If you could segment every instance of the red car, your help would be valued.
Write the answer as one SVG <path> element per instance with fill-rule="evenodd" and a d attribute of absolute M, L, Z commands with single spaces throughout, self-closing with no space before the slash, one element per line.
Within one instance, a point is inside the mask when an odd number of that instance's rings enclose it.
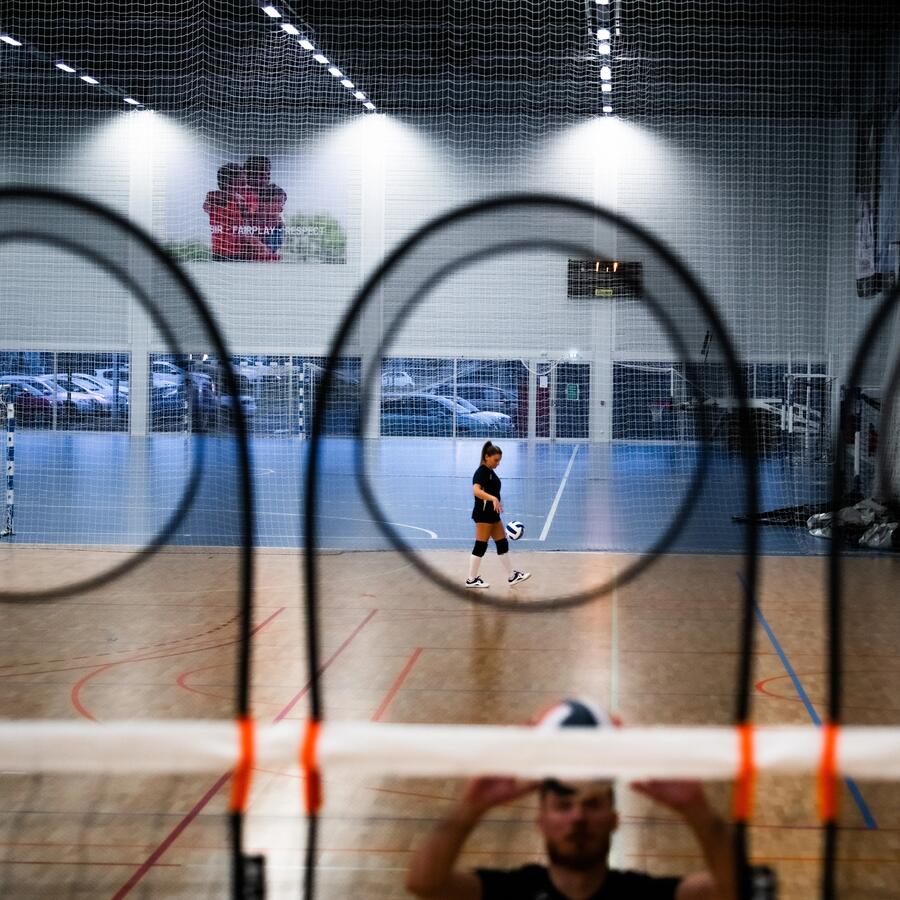
<path fill-rule="evenodd" d="M 54 400 L 53 395 L 49 389 L 44 389 L 36 383 L 24 381 L 18 382 L 0 381 L 0 395 L 5 402 L 11 401 L 15 404 L 16 421 L 28 425 L 46 426 L 52 423 Z"/>

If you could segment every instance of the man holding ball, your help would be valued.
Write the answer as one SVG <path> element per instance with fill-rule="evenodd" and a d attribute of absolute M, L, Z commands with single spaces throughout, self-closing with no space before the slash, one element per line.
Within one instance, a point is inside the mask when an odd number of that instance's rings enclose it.
<path fill-rule="evenodd" d="M 471 780 L 461 799 L 414 851 L 407 871 L 406 888 L 415 897 L 437 900 L 737 900 L 732 829 L 710 808 L 700 783 L 683 781 L 651 781 L 631 785 L 634 789 L 676 812 L 693 832 L 700 844 L 707 870 L 682 877 L 654 877 L 641 872 L 613 870 L 607 865 L 611 836 L 618 824 L 613 785 L 607 781 L 565 784 L 552 780 L 524 783 L 514 779 L 488 777 Z M 549 865 L 532 864 L 509 870 L 483 869 L 464 871 L 454 867 L 467 837 L 487 811 L 535 791 L 540 791 L 536 823 L 544 839 Z"/>
<path fill-rule="evenodd" d="M 659 780 L 634 783 L 631 788 L 675 812 L 691 829 L 701 848 L 707 870 L 680 877 L 656 877 L 640 872 L 610 869 L 608 859 L 612 835 L 618 824 L 614 787 L 611 781 L 599 780 L 566 784 L 554 779 L 527 782 L 505 777 L 474 778 L 448 815 L 436 825 L 411 856 L 405 888 L 416 897 L 437 900 L 738 900 L 734 836 L 731 827 L 710 807 L 700 782 Z M 544 840 L 549 865 L 531 864 L 508 870 L 488 869 L 465 871 L 456 868 L 456 861 L 468 836 L 487 811 L 535 791 L 540 794 L 536 822 Z M 618 719 L 590 701 L 569 698 L 540 713 L 534 724 L 541 729 L 617 726 Z M 754 885 L 771 887 L 768 870 L 754 872 Z"/>

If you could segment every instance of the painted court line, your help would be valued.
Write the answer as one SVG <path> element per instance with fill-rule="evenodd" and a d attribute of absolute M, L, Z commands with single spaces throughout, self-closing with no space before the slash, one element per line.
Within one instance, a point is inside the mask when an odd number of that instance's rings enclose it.
<path fill-rule="evenodd" d="M 350 643 L 378 612 L 378 609 L 372 609 L 362 621 L 356 627 L 337 649 L 320 667 L 317 674 L 321 675 L 344 650 Z M 274 719 L 275 724 L 282 721 L 293 709 L 298 702 L 305 696 L 311 686 L 311 682 L 307 682 L 304 686 L 281 711 Z"/>
<path fill-rule="evenodd" d="M 229 770 L 220 776 L 217 780 L 134 873 L 112 898 L 112 900 L 122 900 L 138 883 L 156 863 L 188 826 L 207 805 L 231 777 L 233 771 Z M 327 661 L 319 668 L 319 675 L 329 666 L 379 610 L 373 609 Z M 273 721 L 281 721 L 304 695 L 310 687 L 309 681 L 300 692 L 294 696 Z M 275 616 L 266 619 L 266 624 Z"/>
<path fill-rule="evenodd" d="M 429 529 L 404 523 L 392 522 L 385 523 L 394 527 L 405 528 L 420 531 L 428 535 L 430 539 L 438 539 L 438 534 Z M 374 527 L 377 523 L 372 519 L 368 519 L 351 517 L 324 515 L 322 519 L 328 519 L 346 521 L 361 522 Z M 291 513 L 286 515 L 292 516 L 295 514 Z"/>
<path fill-rule="evenodd" d="M 797 693 L 804 705 L 810 718 L 816 726 L 821 726 L 822 722 L 811 701 L 801 681 L 760 608 L 754 601 L 754 609 L 756 617 L 764 630 L 791 680 Z M 844 779 L 850 793 L 854 800 L 868 829 L 877 829 L 878 825 L 856 782 L 851 778 Z M 743 578 L 739 573 L 739 579 L 746 589 L 746 585 Z"/>
<path fill-rule="evenodd" d="M 224 642 L 193 648 L 189 647 L 176 650 L 170 652 L 130 657 L 98 666 L 87 673 L 72 686 L 70 693 L 70 699 L 73 706 L 78 713 L 88 720 L 98 722 L 97 718 L 88 710 L 81 700 L 81 693 L 88 682 L 109 669 L 130 663 L 141 662 L 186 655 L 207 650 L 217 649 L 238 644 L 237 639 Z M 281 607 L 251 630 L 251 637 L 259 632 L 284 611 L 285 607 Z"/>
<path fill-rule="evenodd" d="M 153 852 L 135 871 L 125 884 L 113 895 L 112 900 L 120 900 L 126 896 L 158 861 L 161 857 L 204 808 L 231 776 L 231 770 L 220 776 L 217 780 Z"/>
<path fill-rule="evenodd" d="M 572 470 L 575 459 L 581 445 L 576 444 L 573 449 L 571 456 L 545 522 L 538 540 L 545 541 L 548 534 L 554 518 L 561 498 Z"/>
<path fill-rule="evenodd" d="M 417 647 L 392 685 L 388 692 L 372 717 L 372 721 L 379 721 L 407 678 L 422 652 L 423 647 Z"/>

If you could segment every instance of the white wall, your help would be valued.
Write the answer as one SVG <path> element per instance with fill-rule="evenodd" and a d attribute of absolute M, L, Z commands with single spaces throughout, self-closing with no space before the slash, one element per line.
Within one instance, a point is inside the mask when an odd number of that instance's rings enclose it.
<path fill-rule="evenodd" d="M 605 204 L 650 229 L 680 255 L 712 295 L 741 352 L 758 359 L 785 358 L 789 351 L 823 357 L 827 355 L 830 290 L 836 291 L 832 306 L 843 304 L 852 254 L 836 260 L 831 251 L 849 241 L 849 222 L 834 211 L 846 207 L 852 156 L 848 122 L 838 121 L 700 123 L 672 121 L 669 135 L 611 121 L 598 121 L 558 131 L 535 149 L 532 157 L 519 173 L 519 188 L 552 191 Z M 425 346 L 442 353 L 507 344 L 524 350 L 576 347 L 589 352 L 599 336 L 591 334 L 592 307 L 565 299 L 565 258 L 533 255 L 494 261 L 457 277 L 409 325 L 401 340 L 404 354 Z M 699 351 L 706 328 L 673 275 L 642 242 L 601 227 L 593 237 L 598 251 L 644 262 L 648 286 L 664 307 L 681 323 L 693 350 Z M 672 354 L 664 332 L 642 305 L 617 303 L 614 351 L 623 358 Z M 408 170 L 406 158 L 394 159 L 386 211 L 388 233 L 400 234 L 414 224 L 413 206 L 408 199 L 428 175 Z M 457 183 L 457 200 L 492 193 L 498 181 L 483 170 L 481 181 L 472 176 Z M 484 304 L 489 304 L 495 333 L 472 333 L 472 321 L 485 321 Z M 546 219 L 544 234 L 561 238 L 560 223 Z M 506 177 L 501 152 L 495 168 Z M 830 227 L 840 231 L 836 241 L 829 236 Z M 484 240 L 498 238 L 486 227 Z M 577 227 L 569 231 L 580 239 L 584 232 Z M 599 300 L 592 309 L 610 305 Z"/>
<path fill-rule="evenodd" d="M 187 265 L 235 352 L 323 353 L 354 291 L 380 258 L 426 220 L 461 203 L 505 190 L 541 190 L 582 198 L 610 207 L 652 230 L 678 252 L 712 294 L 741 352 L 753 359 L 784 359 L 790 351 L 821 359 L 845 346 L 865 316 L 852 283 L 852 129 L 846 120 L 673 120 L 655 131 L 611 119 L 561 125 L 523 146 L 522 136 L 490 119 L 469 119 L 470 134 L 449 134 L 441 121 L 411 124 L 381 117 L 360 117 L 302 136 L 305 159 L 323 158 L 344 174 L 349 255 L 345 265 L 191 263 Z M 583 358 L 608 367 L 610 359 L 675 358 L 662 326 L 637 304 L 566 300 L 565 254 L 531 251 L 479 263 L 455 274 L 427 297 L 387 351 L 388 355 L 536 356 L 577 350 Z M 94 118 L 78 131 L 69 118 L 55 123 L 50 112 L 16 136 L 7 136 L 0 160 L 0 179 L 65 186 L 133 214 L 136 181 L 148 174 L 146 225 L 159 234 L 173 199 L 165 194 L 167 172 L 187 154 L 224 152 L 185 126 L 146 112 Z M 127 327 L 135 312 L 120 288 L 93 276 L 80 262 L 4 251 L 2 342 L 10 346 L 39 341 L 42 349 L 75 349 L 80 341 L 130 341 L 132 353 L 165 348 L 151 330 Z M 641 243 L 613 227 L 552 215 L 470 225 L 434 241 L 386 287 L 348 352 L 374 353 L 382 320 L 388 323 L 413 284 L 460 248 L 477 249 L 510 235 L 573 237 L 602 254 L 644 261 L 648 286 L 681 329 L 690 352 L 699 352 L 706 326 L 675 279 Z M 481 151 L 467 150 L 476 135 Z"/>

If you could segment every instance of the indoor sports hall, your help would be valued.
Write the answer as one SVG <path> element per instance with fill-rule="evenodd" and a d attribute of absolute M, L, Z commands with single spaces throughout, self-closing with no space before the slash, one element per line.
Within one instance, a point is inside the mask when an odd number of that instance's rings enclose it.
<path fill-rule="evenodd" d="M 32 0 L 0 7 L 0 432 L 5 473 L 0 524 L 0 897 L 36 898 L 446 898 L 754 900 L 898 900 L 900 878 L 900 11 L 878 0 L 370 0 Z M 548 816 L 600 793 L 612 842 L 581 864 L 553 849 Z M 548 883 L 529 891 L 495 886 L 535 863 Z M 657 894 L 613 889 L 623 871 L 656 877 Z M 588 824 L 559 839 L 581 846 Z"/>

